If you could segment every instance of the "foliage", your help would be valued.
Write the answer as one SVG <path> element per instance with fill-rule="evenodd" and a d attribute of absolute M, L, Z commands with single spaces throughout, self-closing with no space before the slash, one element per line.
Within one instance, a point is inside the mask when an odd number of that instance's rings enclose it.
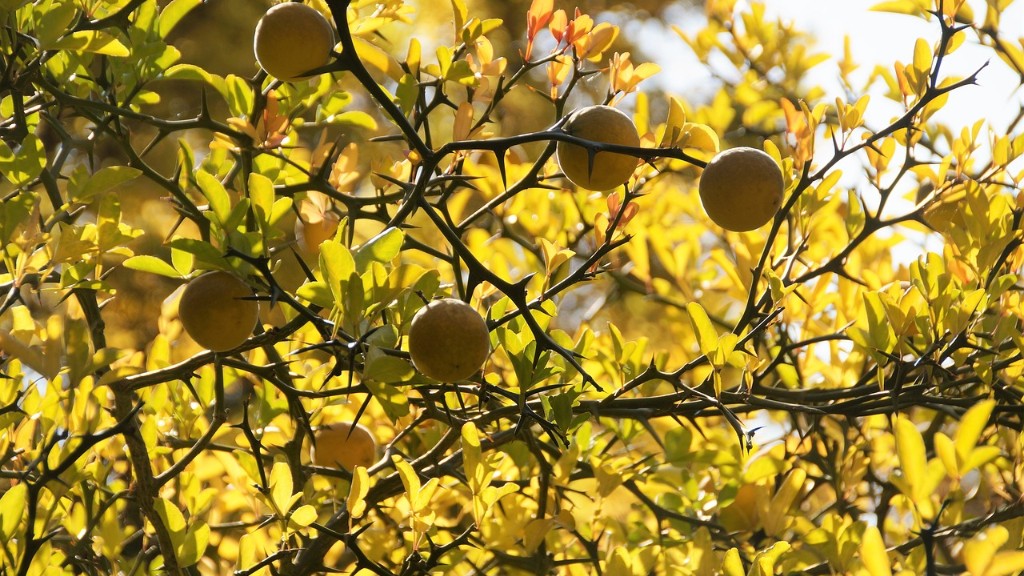
<path fill-rule="evenodd" d="M 967 118 L 961 127 L 935 121 L 951 92 L 977 90 L 987 70 L 951 78 L 944 66 L 964 43 L 979 43 L 1024 80 L 1024 52 L 1001 17 L 1011 0 L 990 0 L 976 11 L 960 0 L 893 0 L 878 9 L 925 20 L 940 33 L 858 85 L 852 53 L 836 61 L 809 49 L 806 34 L 766 17 L 764 5 L 708 0 L 703 27 L 678 39 L 723 80 L 707 102 L 641 89 L 659 67 L 620 50 L 620 28 L 596 12 L 569 12 L 544 0 L 518 8 L 527 32 L 496 51 L 501 22 L 463 2 L 330 0 L 309 3 L 334 19 L 340 40 L 330 68 L 297 83 L 210 69 L 181 58 L 190 16 L 207 8 L 197 0 L 0 0 L 0 243 L 0 367 L 0 574 L 182 574 L 539 574 L 1013 574 L 1024 568 L 1022 285 L 1021 117 L 1005 128 Z M 718 150 L 740 145 L 761 147 L 782 166 L 787 185 L 783 207 L 767 227 L 744 233 L 725 232 L 707 220 L 696 194 L 700 169 Z M 481 373 L 466 381 L 440 384 L 416 373 L 405 350 L 410 320 L 427 300 L 451 295 L 469 302 L 487 318 L 493 352 Z M 243 346 L 218 354 L 199 349 L 181 330 L 174 288 L 205 270 L 229 270 L 247 279 L 261 300 L 261 324 Z M 623 189 L 600 195 L 572 186 L 558 172 L 552 153 L 559 140 L 645 159 Z M 564 119 L 584 92 L 631 112 L 641 135 L 640 149 L 594 144 L 561 131 Z M 347 471 L 310 463 L 313 432 L 345 420 L 366 423 L 384 449 L 374 466 Z M 809 69 L 834 65 L 850 96 L 836 99 L 807 79 Z M 295 223 L 340 223 L 315 252 L 295 241 Z M 416 14 L 441 11 L 455 24 L 434 37 Z M 886 125 L 872 126 L 873 109 L 901 109 Z M 849 186 L 837 167 L 859 164 L 862 174 Z M 544 130 L 516 133 L 526 113 Z M 932 246 L 903 264 L 897 254 Z"/>

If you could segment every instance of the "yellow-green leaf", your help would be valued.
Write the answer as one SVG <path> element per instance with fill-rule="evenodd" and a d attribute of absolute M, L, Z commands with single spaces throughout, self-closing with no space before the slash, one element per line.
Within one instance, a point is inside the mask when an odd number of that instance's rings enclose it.
<path fill-rule="evenodd" d="M 290 515 L 289 520 L 293 523 L 301 527 L 306 527 L 313 523 L 317 518 L 317 512 L 315 507 L 307 504 L 296 508 Z"/>
<path fill-rule="evenodd" d="M 892 576 L 891 566 L 888 555 L 880 530 L 875 526 L 871 525 L 866 528 L 862 538 L 859 550 L 862 561 L 870 576 Z"/>
<path fill-rule="evenodd" d="M 707 355 L 711 360 L 711 355 L 718 346 L 718 335 L 709 317 L 706 312 L 700 304 L 695 302 L 691 302 L 687 304 L 687 309 L 693 329 L 697 336 L 701 353 Z"/>
<path fill-rule="evenodd" d="M 366 467 L 360 465 L 355 467 L 351 484 L 349 494 L 346 500 L 346 505 L 351 518 L 357 518 L 362 517 L 366 510 L 366 505 L 365 498 L 368 493 L 370 485 L 368 473 Z"/>
<path fill-rule="evenodd" d="M 54 50 L 62 50 L 94 53 L 114 57 L 126 57 L 130 55 L 128 48 L 113 36 L 108 33 L 97 30 L 80 30 L 60 38 L 50 48 Z"/>
<path fill-rule="evenodd" d="M 7 542 L 14 538 L 16 530 L 20 524 L 25 511 L 28 492 L 28 485 L 22 482 L 8 489 L 0 499 L 0 540 Z"/>
<path fill-rule="evenodd" d="M 971 451 L 975 449 L 982 432 L 987 425 L 995 404 L 995 400 L 988 399 L 976 404 L 966 412 L 960 420 L 959 425 L 954 434 L 954 441 L 958 455 L 962 462 L 966 460 Z"/>
<path fill-rule="evenodd" d="M 290 507 L 293 491 L 293 481 L 291 471 L 287 463 L 283 462 L 276 462 L 273 466 L 269 480 L 270 486 L 270 499 L 279 514 L 286 514 Z"/>
<path fill-rule="evenodd" d="M 926 495 L 919 494 L 920 488 L 925 484 L 926 464 L 926 453 L 925 446 L 922 436 L 913 421 L 903 416 L 896 416 L 895 421 L 896 447 L 902 473 L 912 493 L 906 495 L 918 503 L 917 499 Z"/>

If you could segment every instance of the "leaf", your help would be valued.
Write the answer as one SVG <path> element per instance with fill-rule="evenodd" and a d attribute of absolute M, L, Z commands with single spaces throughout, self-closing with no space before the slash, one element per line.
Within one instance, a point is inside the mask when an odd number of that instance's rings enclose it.
<path fill-rule="evenodd" d="M 0 171 L 6 179 L 14 185 L 19 187 L 28 184 L 38 176 L 46 166 L 46 155 L 44 146 L 41 140 L 32 133 L 25 137 L 17 151 L 13 151 L 7 144 L 0 140 Z"/>
<path fill-rule="evenodd" d="M 782 533 L 790 516 L 788 512 L 801 492 L 807 476 L 806 471 L 801 468 L 793 468 L 783 481 L 777 492 L 773 496 L 769 506 L 769 513 L 763 520 L 766 533 L 770 535 L 778 535 Z"/>
<path fill-rule="evenodd" d="M 184 535 L 187 527 L 185 519 L 180 510 L 174 503 L 164 498 L 158 498 L 153 504 L 155 509 L 164 525 L 171 533 L 173 539 L 176 534 L 179 538 L 175 545 L 180 545 L 180 537 Z"/>
<path fill-rule="evenodd" d="M 202 3 L 202 0 L 171 0 L 160 13 L 158 22 L 158 32 L 161 38 L 166 38 L 176 25 L 191 11 Z"/>
<path fill-rule="evenodd" d="M 292 501 L 293 487 L 293 481 L 291 471 L 287 463 L 283 462 L 276 462 L 273 466 L 269 480 L 270 488 L 269 497 L 278 514 L 283 515 L 287 513 L 290 507 Z"/>
<path fill-rule="evenodd" d="M 691 324 L 698 338 L 699 347 L 702 354 L 706 355 L 710 359 L 718 345 L 718 335 L 708 315 L 701 305 L 695 302 L 689 302 L 686 307 L 690 318 Z"/>
<path fill-rule="evenodd" d="M 313 523 L 317 518 L 317 512 L 315 507 L 307 504 L 297 508 L 289 515 L 289 521 L 300 527 L 306 527 Z"/>
<path fill-rule="evenodd" d="M 197 564 L 202 557 L 208 545 L 211 530 L 208 524 L 200 522 L 194 526 L 185 534 L 182 542 L 177 549 L 177 561 L 183 568 Z"/>
<path fill-rule="evenodd" d="M 961 465 L 962 459 L 958 457 L 954 442 L 945 434 L 941 432 L 937 432 L 933 442 L 936 455 L 944 466 L 949 477 L 958 480 L 961 478 Z"/>
<path fill-rule="evenodd" d="M 370 42 L 356 35 L 353 40 L 358 56 L 363 63 L 384 73 L 392 80 L 398 82 L 405 73 L 401 66 L 395 58 Z"/>
<path fill-rule="evenodd" d="M 745 576 L 745 572 L 743 569 L 743 565 L 737 548 L 730 548 L 725 555 L 722 568 L 724 576 Z"/>
<path fill-rule="evenodd" d="M 859 550 L 861 559 L 870 576 L 892 576 L 891 567 L 887 551 L 880 530 L 875 526 L 871 525 L 866 528 L 862 538 Z"/>
<path fill-rule="evenodd" d="M 414 496 L 420 492 L 421 488 L 420 480 L 417 474 L 410 464 L 397 455 L 393 455 L 392 460 L 403 484 L 407 495 L 411 504 Z"/>
<path fill-rule="evenodd" d="M 214 221 L 224 227 L 229 220 L 231 215 L 231 203 L 230 198 L 225 188 L 217 178 L 208 172 L 201 170 L 196 173 L 196 180 L 199 187 L 203 194 L 209 202 L 209 207 L 215 217 Z"/>
<path fill-rule="evenodd" d="M 128 258 L 123 262 L 123 266 L 130 269 L 159 275 L 171 278 L 181 279 L 185 276 L 169 264 L 156 256 L 146 255 L 139 255 Z"/>
<path fill-rule="evenodd" d="M 0 540 L 8 542 L 15 538 L 17 529 L 22 520 L 26 507 L 28 492 L 28 484 L 21 482 L 8 489 L 0 499 Z"/>
<path fill-rule="evenodd" d="M 396 227 L 389 227 L 372 238 L 356 249 L 353 255 L 356 270 L 365 271 L 372 260 L 388 265 L 400 252 L 404 241 L 405 235 L 403 231 Z"/>
<path fill-rule="evenodd" d="M 62 50 L 78 52 L 89 52 L 114 57 L 130 57 L 130 52 L 126 46 L 113 36 L 106 32 L 95 30 L 81 30 L 62 37 L 50 46 L 50 50 Z"/>
<path fill-rule="evenodd" d="M 996 403 L 994 399 L 987 399 L 976 404 L 967 411 L 960 420 L 959 426 L 954 434 L 954 442 L 957 454 L 961 462 L 965 461 L 969 455 L 977 446 L 978 440 L 988 423 Z"/>
<path fill-rule="evenodd" d="M 468 12 L 467 7 L 464 0 L 450 0 L 453 10 L 455 39 L 457 40 L 466 23 Z"/>
<path fill-rule="evenodd" d="M 999 551 L 992 560 L 983 576 L 1007 576 L 1013 574 L 1020 574 L 1024 569 L 1024 551 L 1015 550 L 1013 551 Z"/>
<path fill-rule="evenodd" d="M 394 383 L 407 381 L 415 375 L 415 371 L 411 365 L 407 360 L 398 357 L 381 354 L 373 357 L 367 361 L 362 374 L 364 379 L 384 383 Z"/>
<path fill-rule="evenodd" d="M 362 517 L 367 508 L 365 500 L 370 487 L 369 477 L 366 467 L 357 465 L 353 471 L 349 494 L 346 500 L 346 506 L 352 519 Z"/>
<path fill-rule="evenodd" d="M 376 400 L 380 403 L 381 407 L 392 422 L 394 422 L 410 413 L 408 398 L 401 391 L 401 389 L 393 385 L 373 380 L 365 380 L 364 384 Z"/>
<path fill-rule="evenodd" d="M 324 276 L 324 281 L 329 288 L 333 299 L 334 305 L 340 308 L 345 300 L 344 288 L 350 277 L 356 270 L 354 258 L 349 250 L 337 242 L 324 242 L 320 248 L 320 266 Z"/>
<path fill-rule="evenodd" d="M 903 416 L 895 416 L 895 432 L 897 453 L 903 475 L 912 493 L 907 495 L 917 505 L 923 505 L 918 499 L 927 495 L 919 494 L 920 488 L 926 484 L 926 453 L 923 438 L 913 421 Z"/>
<path fill-rule="evenodd" d="M 461 430 L 462 440 L 463 465 L 470 488 L 474 494 L 479 493 L 488 483 L 488 476 L 486 468 L 482 463 L 482 451 L 478 431 L 474 422 L 468 422 Z"/>
<path fill-rule="evenodd" d="M 142 170 L 127 166 L 108 166 L 86 177 L 83 185 L 73 193 L 69 192 L 76 201 L 83 202 L 88 202 L 95 196 L 106 192 L 118 186 L 134 179 L 142 174 Z"/>

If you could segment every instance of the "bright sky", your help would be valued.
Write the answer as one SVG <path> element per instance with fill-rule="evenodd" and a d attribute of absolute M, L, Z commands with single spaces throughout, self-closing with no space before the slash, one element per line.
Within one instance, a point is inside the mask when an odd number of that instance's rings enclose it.
<path fill-rule="evenodd" d="M 841 56 L 845 36 L 850 36 L 853 57 L 861 66 L 853 76 L 864 81 L 878 63 L 891 70 L 894 61 L 910 62 L 914 45 L 919 36 L 933 43 L 939 36 L 938 26 L 915 17 L 870 11 L 881 0 L 773 0 L 766 3 L 770 15 L 794 22 L 797 28 L 814 34 L 818 50 Z M 1024 91 L 1014 91 L 1018 78 L 999 61 L 995 61 L 979 75 L 979 87 L 968 87 L 952 94 L 946 108 L 937 118 L 954 125 L 968 125 L 981 118 L 991 120 L 997 129 L 1003 129 L 1024 102 Z M 672 49 L 672 62 L 658 61 L 664 71 L 654 78 L 672 92 L 706 94 L 711 87 L 709 75 L 687 50 Z M 947 75 L 967 76 L 994 56 L 989 49 L 966 43 L 942 64 Z M 1024 0 L 1017 0 L 1002 17 L 1002 29 L 1012 39 L 1024 34 Z M 812 70 L 812 78 L 835 95 L 841 95 L 834 60 L 822 63 Z M 670 31 L 644 26 L 642 30 L 629 31 L 652 39 L 656 45 L 678 47 L 679 38 Z M 681 10 L 668 18 L 684 30 L 690 31 L 701 25 L 699 21 Z M 901 110 L 895 105 L 884 110 L 872 125 L 879 126 Z M 985 14 L 985 0 L 970 0 L 978 19 Z"/>
<path fill-rule="evenodd" d="M 869 11 L 879 0 L 785 0 L 767 3 L 770 10 L 815 33 L 820 47 L 834 54 L 841 54 L 845 34 L 851 37 L 851 49 L 856 60 L 865 63 L 858 72 L 864 78 L 877 63 L 890 67 L 896 59 L 905 63 L 911 60 L 915 41 L 920 37 L 934 43 L 939 37 L 938 26 L 915 17 Z M 992 121 L 997 129 L 1003 129 L 1024 102 L 1024 92 L 1013 92 L 1019 80 L 1001 61 L 995 61 L 979 75 L 979 86 L 964 89 L 951 95 L 948 107 L 939 118 L 954 124 L 969 123 L 982 118 Z M 967 76 L 994 56 L 989 49 L 967 42 L 942 64 L 948 75 Z M 1017 0 L 1002 17 L 1002 31 L 1013 40 L 1024 33 L 1024 2 Z M 977 20 L 984 16 L 986 2 L 971 1 Z M 821 65 L 824 83 L 831 71 L 827 62 Z"/>

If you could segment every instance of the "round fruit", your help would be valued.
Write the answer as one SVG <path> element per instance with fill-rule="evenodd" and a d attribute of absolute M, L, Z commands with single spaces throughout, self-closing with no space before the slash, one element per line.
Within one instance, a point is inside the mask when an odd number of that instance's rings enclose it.
<path fill-rule="evenodd" d="M 341 467 L 351 473 L 357 465 L 369 468 L 377 461 L 377 447 L 375 439 L 369 429 L 362 425 L 349 423 L 336 423 L 319 429 L 315 435 L 312 457 L 313 463 L 318 466 L 331 467 Z"/>
<path fill-rule="evenodd" d="M 603 191 L 615 188 L 628 181 L 637 167 L 638 159 L 630 155 L 604 151 L 594 154 L 592 167 L 587 147 L 559 140 L 556 148 L 558 164 L 565 176 L 576 185 L 590 190 Z M 571 135 L 595 142 L 635 147 L 639 147 L 640 141 L 637 129 L 628 115 L 614 108 L 602 104 L 580 109 L 572 114 L 563 129 Z"/>
<path fill-rule="evenodd" d="M 233 274 L 221 271 L 212 271 L 204 274 L 190 281 L 182 293 L 178 304 L 179 318 L 185 330 L 199 345 L 216 352 L 231 350 L 242 344 L 252 333 L 258 319 L 259 309 L 258 302 L 249 298 L 254 294 L 247 284 Z"/>
<path fill-rule="evenodd" d="M 333 29 L 325 17 L 314 8 L 297 2 L 285 2 L 271 7 L 257 23 L 254 36 L 254 52 L 259 65 L 271 75 L 283 81 L 296 81 L 309 71 L 327 64 L 335 43 Z"/>
<path fill-rule="evenodd" d="M 468 378 L 477 372 L 485 362 L 490 352 L 488 328 L 485 321 L 473 307 L 457 299 L 445 298 L 432 301 L 419 310 L 412 320 L 408 336 L 409 351 L 414 365 L 425 376 L 444 382 L 455 382 Z"/>
<path fill-rule="evenodd" d="M 771 156 L 760 150 L 748 147 L 738 147 L 721 152 L 710 161 L 702 173 L 699 183 L 699 194 L 704 208 L 710 219 L 723 228 L 733 231 L 749 231 L 759 228 L 773 218 L 783 201 L 784 181 L 781 169 Z"/>

